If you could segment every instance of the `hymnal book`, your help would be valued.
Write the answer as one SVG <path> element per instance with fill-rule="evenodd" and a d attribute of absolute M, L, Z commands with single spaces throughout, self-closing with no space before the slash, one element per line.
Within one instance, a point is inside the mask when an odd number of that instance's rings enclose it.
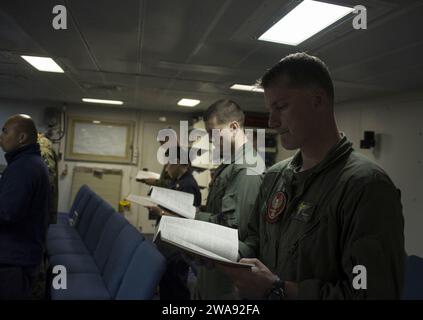
<path fill-rule="evenodd" d="M 189 220 L 181 218 L 168 216 L 163 216 L 161 220 L 157 231 L 154 237 L 153 241 L 157 243 L 160 241 L 169 245 L 176 247 L 190 255 L 196 255 L 201 258 L 211 260 L 216 263 L 239 268 L 250 268 L 254 265 L 241 263 L 237 262 L 238 256 L 238 230 L 231 228 L 208 222 L 196 220 Z"/>
<path fill-rule="evenodd" d="M 152 187 L 150 196 L 141 196 L 130 194 L 126 199 L 130 201 L 146 207 L 159 205 L 174 213 L 175 213 L 185 218 L 194 219 L 196 214 L 196 209 L 194 205 L 194 195 L 192 194 L 174 190 L 165 188 L 157 187 Z"/>

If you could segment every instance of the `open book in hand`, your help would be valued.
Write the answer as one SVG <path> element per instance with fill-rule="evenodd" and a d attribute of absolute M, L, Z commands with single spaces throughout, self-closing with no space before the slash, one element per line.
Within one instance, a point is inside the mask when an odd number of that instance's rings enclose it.
<path fill-rule="evenodd" d="M 160 178 L 160 174 L 154 172 L 146 171 L 139 171 L 136 177 L 136 180 L 151 179 L 158 179 Z"/>
<path fill-rule="evenodd" d="M 151 196 L 139 196 L 131 194 L 126 198 L 127 200 L 147 207 L 151 206 L 155 206 L 159 205 L 167 209 L 172 212 L 177 214 L 185 218 L 191 219 L 195 219 L 196 209 L 194 205 L 194 195 L 189 193 L 158 187 L 152 187 Z"/>
<path fill-rule="evenodd" d="M 196 255 L 203 259 L 207 259 L 219 264 L 227 265 L 233 267 L 250 268 L 254 265 L 241 263 L 237 262 L 238 254 L 238 230 L 203 221 L 182 219 L 177 217 L 163 216 L 153 240 L 156 243 L 160 241 L 172 246 L 176 247 L 190 255 Z"/>

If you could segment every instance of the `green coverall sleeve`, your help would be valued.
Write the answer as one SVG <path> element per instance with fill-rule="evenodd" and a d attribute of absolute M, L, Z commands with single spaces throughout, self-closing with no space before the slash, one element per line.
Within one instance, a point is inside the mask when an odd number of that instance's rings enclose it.
<path fill-rule="evenodd" d="M 239 252 L 240 258 L 252 258 L 257 257 L 259 250 L 259 226 L 261 207 L 265 198 L 263 195 L 264 194 L 263 187 L 261 187 L 248 221 L 247 234 L 245 238 L 239 240 Z"/>

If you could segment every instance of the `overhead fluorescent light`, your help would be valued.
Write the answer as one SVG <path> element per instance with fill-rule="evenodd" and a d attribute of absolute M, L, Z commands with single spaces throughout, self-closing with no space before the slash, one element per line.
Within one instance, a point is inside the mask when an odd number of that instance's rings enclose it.
<path fill-rule="evenodd" d="M 45 72 L 49 72 L 64 73 L 63 69 L 51 58 L 45 57 L 30 56 L 22 55 L 21 57 L 38 70 L 41 71 Z"/>
<path fill-rule="evenodd" d="M 296 46 L 350 13 L 353 12 L 354 8 L 326 3 L 324 2 L 309 0 L 305 0 L 297 6 L 274 25 L 258 38 L 260 40 L 273 42 Z"/>
<path fill-rule="evenodd" d="M 177 103 L 179 106 L 192 107 L 193 107 L 199 104 L 200 102 L 200 100 L 191 99 L 183 98 Z"/>
<path fill-rule="evenodd" d="M 92 124 L 101 124 L 101 121 L 95 120 L 91 121 L 94 123 Z"/>
<path fill-rule="evenodd" d="M 106 104 L 119 105 L 123 105 L 123 101 L 111 100 L 97 99 L 87 98 L 83 98 L 82 101 L 84 102 L 91 103 Z"/>
<path fill-rule="evenodd" d="M 264 89 L 259 87 L 260 86 L 254 85 L 247 85 L 239 84 L 235 84 L 231 86 L 230 89 L 235 90 L 247 91 L 254 92 L 264 92 Z"/>

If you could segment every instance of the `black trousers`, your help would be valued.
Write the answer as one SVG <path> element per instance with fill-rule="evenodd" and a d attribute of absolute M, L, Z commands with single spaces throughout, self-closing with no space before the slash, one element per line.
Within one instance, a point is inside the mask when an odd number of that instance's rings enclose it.
<path fill-rule="evenodd" d="M 188 275 L 189 269 L 189 265 L 182 259 L 181 255 L 177 255 L 177 256 L 168 261 L 167 268 L 160 282 L 159 289 L 160 287 L 160 300 L 190 300 L 190 292 L 187 286 Z"/>
<path fill-rule="evenodd" d="M 38 268 L 34 267 L 28 267 L 5 265 L 0 265 L 0 300 L 24 300 L 31 299 L 32 287 L 33 282 L 35 278 Z"/>

